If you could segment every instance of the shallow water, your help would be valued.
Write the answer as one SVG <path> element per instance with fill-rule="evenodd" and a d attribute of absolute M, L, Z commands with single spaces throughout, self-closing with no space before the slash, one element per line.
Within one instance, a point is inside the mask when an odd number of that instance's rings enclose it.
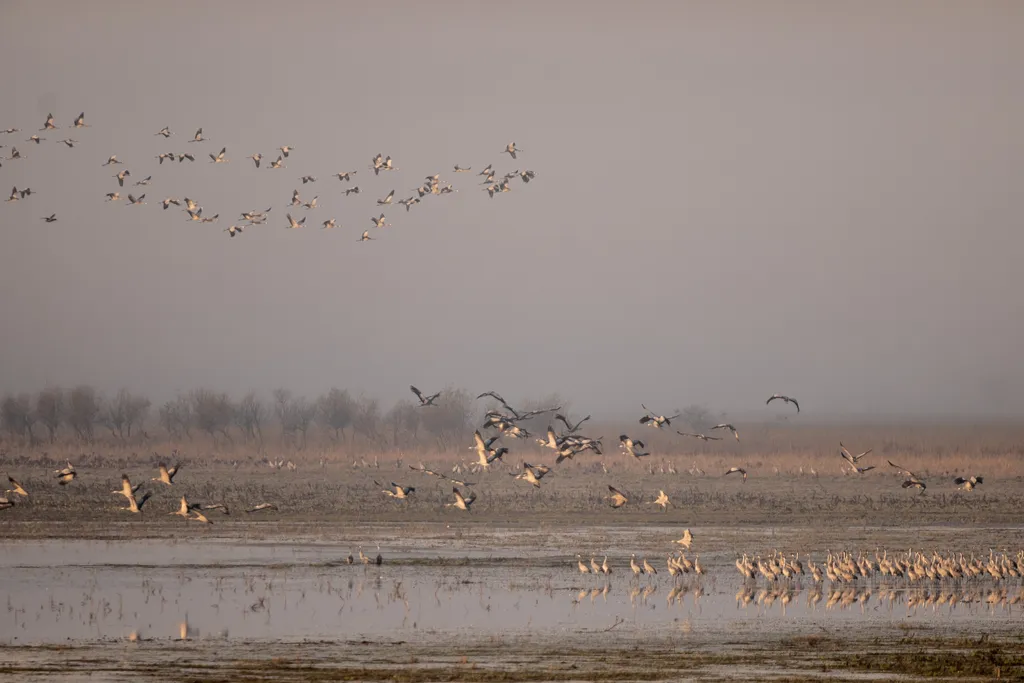
<path fill-rule="evenodd" d="M 327 543 L 251 543 L 208 540 L 199 542 L 119 541 L 28 541 L 7 543 L 0 559 L 0 594 L 6 598 L 0 618 L 0 644 L 57 644 L 72 641 L 140 639 L 343 640 L 380 637 L 425 642 L 453 636 L 481 637 L 523 634 L 558 634 L 621 629 L 661 631 L 668 630 L 733 633 L 763 630 L 805 632 L 840 624 L 892 626 L 905 622 L 968 629 L 974 624 L 1024 625 L 1020 583 L 999 587 L 983 579 L 957 588 L 936 585 L 928 588 L 881 582 L 816 590 L 808 580 L 782 589 L 743 584 L 724 562 L 712 564 L 704 577 L 632 577 L 625 554 L 610 559 L 616 570 L 611 576 L 581 575 L 573 562 L 549 549 L 534 560 L 466 547 L 387 549 L 384 565 L 343 564 L 349 548 Z"/>

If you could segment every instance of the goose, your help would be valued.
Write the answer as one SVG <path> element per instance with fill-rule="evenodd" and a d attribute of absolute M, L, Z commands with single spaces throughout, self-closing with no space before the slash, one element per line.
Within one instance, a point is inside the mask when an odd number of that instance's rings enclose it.
<path fill-rule="evenodd" d="M 689 528 L 685 529 L 681 538 L 672 542 L 682 546 L 689 550 L 693 541 L 693 536 Z"/>
<path fill-rule="evenodd" d="M 159 472 L 159 476 L 150 480 L 163 483 L 169 486 L 173 484 L 173 480 L 180 469 L 181 465 L 179 464 L 169 468 L 162 462 L 158 464 Z"/>
<path fill-rule="evenodd" d="M 566 428 L 567 434 L 572 434 L 578 431 L 581 425 L 591 419 L 591 415 L 588 415 L 574 424 L 571 424 L 569 420 L 565 416 L 558 412 L 553 419 L 562 421 Z"/>
<path fill-rule="evenodd" d="M 126 169 L 113 176 L 119 181 L 119 186 L 123 187 L 125 178 L 131 175 L 130 170 Z"/>
<path fill-rule="evenodd" d="M 373 222 L 374 226 L 378 228 L 390 226 L 390 224 L 384 222 L 385 220 L 385 216 L 382 212 L 379 217 L 380 218 L 371 217 L 371 221 Z"/>
<path fill-rule="evenodd" d="M 66 467 L 54 472 L 59 480 L 59 485 L 63 486 L 66 485 L 72 481 L 77 477 L 77 473 L 73 465 L 68 461 Z"/>
<path fill-rule="evenodd" d="M 165 127 L 153 135 L 162 136 L 168 138 L 173 134 L 169 127 Z"/>
<path fill-rule="evenodd" d="M 323 221 L 322 225 L 322 229 L 332 229 L 336 227 L 336 220 L 333 216 L 331 219 Z"/>
<path fill-rule="evenodd" d="M 360 189 L 358 186 L 354 186 L 345 190 L 344 189 L 345 196 L 347 196 L 351 194 L 358 194 L 360 193 Z"/>
<path fill-rule="evenodd" d="M 390 482 L 390 489 L 384 489 L 382 492 L 387 496 L 399 499 L 407 499 L 409 495 L 415 492 L 415 487 L 409 486 L 402 486 L 394 482 Z M 379 487 L 383 486 L 374 480 L 374 484 Z"/>
<path fill-rule="evenodd" d="M 669 499 L 663 490 L 659 490 L 659 494 L 655 501 L 651 501 L 651 505 L 652 504 L 660 505 L 663 509 L 663 511 L 667 511 L 667 507 L 671 504 Z"/>
<path fill-rule="evenodd" d="M 799 402 L 794 398 L 793 398 L 776 393 L 771 396 L 766 402 L 766 405 L 777 399 L 782 400 L 786 403 L 793 403 L 796 407 L 798 414 L 800 411 Z"/>
<path fill-rule="evenodd" d="M 523 467 L 523 471 L 517 475 L 512 475 L 518 480 L 525 480 L 536 488 L 540 488 L 540 480 L 550 472 L 550 468 L 546 466 L 534 466 L 524 462 Z"/>
<path fill-rule="evenodd" d="M 73 127 L 77 128 L 90 127 L 89 125 L 84 122 L 84 112 L 81 112 L 75 119 L 73 123 Z"/>
<path fill-rule="evenodd" d="M 311 200 L 302 204 L 303 207 L 308 210 L 316 209 L 317 207 L 318 196 L 314 196 Z"/>
<path fill-rule="evenodd" d="M 285 214 L 289 224 L 286 228 L 289 229 L 296 229 L 302 227 L 306 220 L 304 216 L 301 221 L 295 221 L 289 214 Z"/>
<path fill-rule="evenodd" d="M 453 171 L 456 173 L 467 172 L 471 171 L 471 167 L 460 167 L 460 165 L 456 164 L 455 163 Z"/>
<path fill-rule="evenodd" d="M 277 148 L 283 155 L 286 159 L 289 156 L 290 152 L 294 150 L 294 147 L 289 146 L 285 145 Z"/>
<path fill-rule="evenodd" d="M 671 426 L 671 420 L 678 418 L 681 414 L 677 414 L 670 417 L 667 417 L 663 415 L 655 415 L 643 404 L 641 404 L 643 409 L 648 413 L 638 420 L 640 424 L 646 424 L 660 429 L 664 426 Z"/>
<path fill-rule="evenodd" d="M 226 147 L 222 147 L 222 149 L 217 155 L 209 154 L 211 159 L 211 163 L 227 163 L 229 160 L 225 158 L 226 152 Z"/>
<path fill-rule="evenodd" d="M 723 429 L 727 429 L 731 431 L 737 442 L 739 438 L 738 432 L 734 426 L 728 423 L 723 423 L 711 427 L 711 430 Z"/>
<path fill-rule="evenodd" d="M 77 141 L 70 138 L 64 138 L 66 139 L 59 140 L 57 144 L 63 143 L 68 147 L 73 149 L 76 144 L 80 144 Z"/>
<path fill-rule="evenodd" d="M 178 155 L 178 160 L 179 164 L 185 160 L 189 160 L 191 162 L 195 162 L 195 156 L 190 153 L 182 153 Z"/>
<path fill-rule="evenodd" d="M 723 440 L 719 437 L 713 437 L 709 436 L 699 433 L 687 433 L 676 431 L 676 433 L 682 436 L 698 438 L 706 442 L 712 440 Z"/>
<path fill-rule="evenodd" d="M 203 129 L 199 128 L 195 133 L 193 139 L 188 142 L 201 142 L 207 140 L 203 136 Z"/>
<path fill-rule="evenodd" d="M 368 231 L 364 231 L 361 237 L 358 241 L 359 242 L 370 241 L 376 239 L 371 237 L 370 236 Z"/>
<path fill-rule="evenodd" d="M 32 135 L 29 139 L 25 140 L 28 142 L 33 142 L 38 145 L 41 141 L 45 141 L 46 139 L 47 138 L 42 138 L 36 135 Z"/>
<path fill-rule="evenodd" d="M 145 204 L 143 200 L 146 196 L 144 193 L 137 198 L 133 196 L 133 195 L 129 193 L 128 198 L 129 205 L 138 205 Z"/>
<path fill-rule="evenodd" d="M 285 168 L 285 165 L 283 163 L 283 158 L 279 155 L 280 156 L 267 167 L 270 169 L 278 169 Z"/>
<path fill-rule="evenodd" d="M 232 237 L 243 232 L 244 226 L 239 226 L 233 225 L 223 230 L 229 232 L 229 236 Z"/>
<path fill-rule="evenodd" d="M 53 113 L 49 113 L 44 124 L 44 127 L 39 130 L 48 130 L 57 129 L 57 127 L 54 123 L 54 118 L 52 114 Z"/>
<path fill-rule="evenodd" d="M 645 457 L 651 454 L 648 452 L 643 452 L 642 449 L 645 448 L 645 444 L 641 441 L 632 439 L 625 434 L 620 434 L 620 447 L 626 451 L 627 453 L 635 458 Z"/>
<path fill-rule="evenodd" d="M 953 483 L 967 491 L 971 491 L 978 485 L 983 484 L 983 476 L 972 476 L 968 478 L 956 477 Z"/>
<path fill-rule="evenodd" d="M 391 204 L 395 191 L 393 188 L 383 199 L 378 199 L 377 204 L 382 206 Z"/>
<path fill-rule="evenodd" d="M 161 203 L 164 210 L 166 210 L 172 203 L 176 206 L 180 206 L 180 202 L 177 198 L 173 197 L 168 197 L 163 199 Z"/>
<path fill-rule="evenodd" d="M 303 177 L 302 175 L 300 179 L 304 185 L 310 182 L 316 182 L 317 180 L 318 179 L 314 176 L 310 175 L 304 175 Z"/>
<path fill-rule="evenodd" d="M 522 151 L 521 148 L 517 148 L 514 141 L 508 144 L 503 152 L 504 153 L 508 153 L 512 159 L 516 159 L 516 153 Z"/>
<path fill-rule="evenodd" d="M 608 485 L 608 489 L 612 495 L 609 496 L 611 507 L 616 508 L 620 508 L 628 502 L 628 498 L 621 492 L 611 485 Z"/>
<path fill-rule="evenodd" d="M 350 171 L 346 172 L 340 172 L 333 175 L 340 181 L 343 180 L 347 182 L 351 181 L 351 175 L 357 174 L 357 171 Z"/>
<path fill-rule="evenodd" d="M 246 513 L 253 513 L 268 510 L 273 510 L 277 511 L 278 509 L 276 505 L 268 503 L 260 503 L 253 507 L 245 510 Z"/>
<path fill-rule="evenodd" d="M 424 396 L 419 389 L 412 385 L 410 385 L 410 389 L 417 397 L 420 402 L 420 407 L 436 405 L 435 401 L 440 397 L 442 392 L 438 392 L 428 396 Z"/>
<path fill-rule="evenodd" d="M 8 480 L 13 488 L 9 489 L 4 492 L 5 494 L 10 493 L 15 493 L 23 497 L 28 497 L 29 495 L 25 488 L 19 482 L 9 475 Z"/>
<path fill-rule="evenodd" d="M 905 480 L 902 484 L 902 488 L 906 488 L 915 487 L 920 489 L 922 494 L 926 488 L 926 485 L 924 481 L 917 477 L 914 473 L 907 469 L 888 460 L 887 461 L 889 465 L 905 474 L 907 478 Z"/>
<path fill-rule="evenodd" d="M 262 159 L 262 154 L 257 152 L 250 156 L 246 157 L 254 161 L 255 166 L 257 169 L 260 167 L 260 163 Z"/>
<path fill-rule="evenodd" d="M 471 505 L 476 501 L 476 494 L 471 494 L 470 497 L 464 497 L 457 487 L 453 487 L 453 493 L 455 500 L 453 503 L 446 504 L 446 507 L 456 507 L 469 513 Z"/>
<path fill-rule="evenodd" d="M 170 161 L 174 161 L 175 157 L 175 153 L 162 153 L 154 157 L 158 159 L 158 162 L 161 166 L 163 162 L 166 159 Z"/>
<path fill-rule="evenodd" d="M 728 469 L 723 476 L 727 476 L 733 473 L 738 473 L 742 474 L 744 482 L 747 477 L 747 473 L 745 469 L 733 466 Z"/>

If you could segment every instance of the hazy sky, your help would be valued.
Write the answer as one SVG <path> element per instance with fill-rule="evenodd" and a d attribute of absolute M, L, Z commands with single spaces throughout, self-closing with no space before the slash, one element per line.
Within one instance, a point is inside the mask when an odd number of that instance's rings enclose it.
<path fill-rule="evenodd" d="M 0 206 L 0 392 L 90 382 L 107 392 L 125 386 L 160 399 L 201 385 L 237 393 L 283 387 L 313 395 L 335 385 L 389 399 L 405 397 L 409 385 L 500 391 L 512 401 L 559 391 L 579 412 L 635 412 L 641 401 L 663 410 L 698 402 L 719 410 L 776 414 L 762 403 L 773 391 L 799 396 L 806 415 L 900 413 L 1019 414 L 1024 410 L 1024 2 L 0 2 L 0 188 L 29 186 L 39 194 Z M 374 201 L 396 187 L 396 200 L 439 172 L 460 190 L 451 196 L 429 197 L 408 213 L 399 205 L 385 211 L 393 227 L 373 229 Z M 531 184 L 490 199 L 475 174 L 452 174 L 452 165 L 535 170 Z M 129 168 L 147 205 L 105 204 L 116 169 Z M 274 206 L 268 223 L 232 239 L 223 231 L 240 211 Z M 192 196 L 218 224 L 190 223 L 181 209 L 160 210 L 163 196 Z M 284 230 L 286 206 L 295 187 L 323 208 L 290 212 L 309 216 L 306 228 Z M 286 170 L 255 169 L 245 156 L 292 145 Z M 346 198 L 332 173 L 357 169 L 362 194 Z M 52 111 L 61 127 L 38 146 L 25 141 Z M 375 178 L 367 166 L 376 152 L 392 156 L 399 170 Z M 160 151 L 201 153 L 195 164 L 160 164 Z M 525 150 L 516 162 L 500 152 L 512 140 Z M 92 128 L 67 130 L 83 109 Z M 231 163 L 206 163 L 225 144 Z M 319 223 L 335 215 L 342 227 L 322 232 Z M 74 150 L 56 142 L 69 134 L 81 143 Z M 176 133 L 169 141 L 153 134 L 165 125 Z M 187 142 L 198 126 L 210 142 Z M 7 162 L 11 144 L 27 157 Z M 101 167 L 111 153 L 126 166 Z M 313 173 L 319 182 L 302 186 L 299 176 Z M 364 228 L 378 240 L 356 243 Z"/>

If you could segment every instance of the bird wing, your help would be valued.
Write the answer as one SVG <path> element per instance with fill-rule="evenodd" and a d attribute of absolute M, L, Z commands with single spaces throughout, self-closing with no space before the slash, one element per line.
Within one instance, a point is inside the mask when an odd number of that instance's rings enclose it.
<path fill-rule="evenodd" d="M 893 467 L 905 473 L 908 477 L 912 478 L 916 478 L 916 475 L 909 470 L 901 466 L 891 462 L 890 460 L 887 460 L 888 464 Z"/>
<path fill-rule="evenodd" d="M 418 398 L 422 403 L 423 401 L 423 397 L 421 392 L 415 386 L 411 385 L 410 384 L 410 389 Z"/>

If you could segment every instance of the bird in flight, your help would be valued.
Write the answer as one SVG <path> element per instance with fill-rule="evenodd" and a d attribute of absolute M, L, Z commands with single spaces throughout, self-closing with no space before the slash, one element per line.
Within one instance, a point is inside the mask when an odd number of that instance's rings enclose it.
<path fill-rule="evenodd" d="M 246 158 L 249 158 L 253 160 L 256 168 L 258 169 L 260 166 L 260 162 L 262 158 L 262 153 L 256 153 Z"/>
<path fill-rule="evenodd" d="M 89 125 L 84 122 L 84 112 L 81 112 L 75 119 L 73 123 L 73 127 L 77 128 L 90 127 Z"/>
<path fill-rule="evenodd" d="M 203 136 L 203 129 L 199 128 L 194 135 L 193 139 L 188 142 L 201 142 L 207 140 Z"/>
<path fill-rule="evenodd" d="M 503 152 L 504 153 L 508 153 L 512 159 L 516 159 L 517 152 L 522 152 L 521 148 L 517 148 L 514 141 L 508 144 Z"/>
<path fill-rule="evenodd" d="M 292 229 L 296 229 L 302 227 L 306 221 L 306 217 L 303 217 L 301 221 L 297 221 L 290 216 L 290 214 L 286 214 L 286 217 L 289 223 L 289 225 L 285 228 Z"/>
<path fill-rule="evenodd" d="M 786 403 L 793 403 L 796 407 L 798 414 L 800 411 L 800 407 L 797 399 L 776 393 L 771 396 L 766 402 L 766 405 L 771 403 L 774 400 L 778 399 L 782 400 Z"/>
<path fill-rule="evenodd" d="M 611 495 L 608 497 L 611 507 L 615 508 L 619 508 L 626 504 L 629 499 L 620 491 L 611 485 L 608 485 L 608 489 Z"/>
<path fill-rule="evenodd" d="M 332 217 L 331 219 L 323 221 L 322 225 L 322 229 L 331 229 L 336 227 L 336 219 Z"/>
<path fill-rule="evenodd" d="M 536 488 L 540 488 L 540 480 L 550 472 L 550 468 L 546 466 L 542 465 L 537 466 L 524 462 L 522 472 L 518 474 L 511 474 L 515 479 L 527 481 Z"/>
<path fill-rule="evenodd" d="M 245 510 L 246 513 L 251 513 L 263 511 L 268 510 L 278 510 L 277 506 L 273 504 L 269 503 L 260 503 L 251 508 Z"/>
<path fill-rule="evenodd" d="M 285 168 L 283 163 L 282 158 L 279 154 L 279 157 L 268 166 L 268 169 L 276 169 Z"/>
<path fill-rule="evenodd" d="M 410 384 L 410 390 L 416 395 L 420 402 L 420 407 L 436 405 L 435 401 L 440 397 L 442 392 L 438 392 L 432 395 L 424 396 L 418 388 Z"/>
<path fill-rule="evenodd" d="M 217 155 L 209 154 L 211 159 L 211 163 L 227 163 L 229 160 L 225 158 L 226 151 L 226 147 L 223 147 L 221 151 Z"/>
<path fill-rule="evenodd" d="M 286 159 L 289 156 L 290 152 L 294 150 L 294 148 L 286 145 L 278 148 Z"/>
<path fill-rule="evenodd" d="M 737 441 L 739 441 L 738 431 L 736 429 L 733 425 L 727 423 L 723 423 L 711 427 L 711 430 L 722 429 L 727 429 L 731 431 Z"/>
<path fill-rule="evenodd" d="M 150 480 L 163 483 L 169 486 L 173 484 L 173 480 L 180 468 L 180 464 L 172 467 L 168 468 L 165 463 L 158 463 L 159 472 L 159 476 Z"/>
<path fill-rule="evenodd" d="M 343 180 L 347 182 L 351 181 L 351 175 L 357 174 L 357 171 L 351 171 L 347 172 L 339 172 L 334 175 L 339 181 Z"/>
<path fill-rule="evenodd" d="M 233 238 L 236 234 L 240 234 L 243 232 L 244 226 L 239 226 L 233 225 L 223 230 L 229 232 L 229 236 Z"/>
<path fill-rule="evenodd" d="M 455 164 L 454 167 L 454 172 L 457 173 L 463 172 L 467 172 L 471 171 L 471 167 L 461 167 L 457 164 Z"/>
<path fill-rule="evenodd" d="M 388 496 L 399 499 L 407 499 L 409 495 L 415 492 L 415 487 L 409 486 L 402 486 L 391 481 L 389 489 L 383 489 L 383 493 Z M 380 488 L 382 485 L 376 481 L 373 483 Z"/>
<path fill-rule="evenodd" d="M 63 486 L 66 485 L 72 481 L 77 477 L 77 473 L 73 465 L 68 460 L 67 466 L 54 472 L 59 480 L 59 485 Z"/>
<path fill-rule="evenodd" d="M 719 437 L 713 437 L 705 435 L 701 433 L 686 433 L 677 431 L 676 433 L 680 435 L 700 439 L 704 441 L 715 440 L 723 440 Z"/>
<path fill-rule="evenodd" d="M 693 536 L 690 530 L 688 528 L 683 531 L 683 536 L 679 539 L 673 542 L 685 547 L 688 551 L 693 541 Z"/>
<path fill-rule="evenodd" d="M 453 487 L 453 493 L 455 500 L 453 503 L 446 504 L 446 507 L 456 507 L 469 513 L 471 505 L 476 501 L 476 494 L 474 493 L 467 497 L 464 496 L 457 487 Z"/>
<path fill-rule="evenodd" d="M 871 453 L 873 449 L 870 449 L 857 455 L 852 455 L 846 448 L 840 441 L 840 456 L 847 461 L 858 474 L 862 474 L 875 468 L 875 466 L 860 467 L 858 464 L 859 460 L 865 456 Z"/>
<path fill-rule="evenodd" d="M 659 490 L 659 494 L 655 501 L 651 501 L 651 504 L 660 505 L 663 509 L 663 511 L 667 511 L 667 506 L 672 505 L 668 497 L 663 490 Z"/>
<path fill-rule="evenodd" d="M 382 206 L 391 204 L 395 191 L 396 190 L 392 189 L 387 196 L 382 199 L 377 199 L 377 204 Z"/>
<path fill-rule="evenodd" d="M 70 138 L 66 138 L 57 142 L 62 143 L 66 145 L 67 147 L 72 148 L 79 142 Z"/>
<path fill-rule="evenodd" d="M 316 182 L 317 180 L 318 179 L 314 176 L 310 175 L 305 175 L 300 178 L 300 179 L 304 185 L 310 182 Z"/>
<path fill-rule="evenodd" d="M 359 194 L 361 190 L 358 186 L 353 186 L 353 187 L 345 189 L 344 191 L 346 196 L 350 195 L 351 194 Z"/>
<path fill-rule="evenodd" d="M 565 416 L 560 413 L 555 415 L 555 420 L 560 420 L 565 426 L 568 434 L 573 434 L 578 431 L 581 425 L 585 422 L 591 419 L 590 414 L 580 420 L 576 424 L 571 424 L 569 420 Z"/>
<path fill-rule="evenodd" d="M 174 161 L 175 157 L 175 153 L 162 153 L 157 155 L 158 163 L 162 165 L 163 161 L 166 159 L 170 161 Z"/>
<path fill-rule="evenodd" d="M 156 133 L 154 135 L 162 136 L 168 138 L 173 134 L 170 129 L 170 128 L 166 126 Z"/>
<path fill-rule="evenodd" d="M 960 486 L 967 491 L 972 491 L 977 485 L 981 485 L 983 482 L 983 476 L 972 476 L 968 478 L 956 477 L 953 482 L 958 486 Z"/>
<path fill-rule="evenodd" d="M 744 481 L 747 479 L 747 473 L 745 469 L 734 466 L 727 470 L 723 476 L 726 476 L 733 473 L 741 473 Z"/>
<path fill-rule="evenodd" d="M 57 129 L 57 127 L 54 123 L 54 118 L 51 112 L 47 117 L 43 128 L 40 129 L 41 131 L 46 130 L 50 130 Z"/>
<path fill-rule="evenodd" d="M 650 455 L 650 452 L 643 452 L 645 445 L 642 441 L 632 439 L 625 434 L 620 434 L 620 447 L 633 457 L 638 458 Z"/>
<path fill-rule="evenodd" d="M 49 216 L 43 217 L 41 219 L 48 223 L 52 223 L 57 221 L 57 218 L 55 213 L 54 213 Z"/>
<path fill-rule="evenodd" d="M 389 226 L 391 225 L 385 222 L 385 216 L 382 212 L 379 217 L 380 218 L 371 217 L 371 221 L 373 222 L 374 226 L 379 228 Z"/>
<path fill-rule="evenodd" d="M 144 193 L 137 198 L 133 196 L 133 195 L 129 193 L 128 198 L 129 205 L 137 205 L 146 204 L 143 200 L 146 196 Z"/>
<path fill-rule="evenodd" d="M 369 232 L 370 231 L 364 231 L 360 239 L 356 241 L 361 242 L 375 240 L 375 238 L 370 237 Z"/>
<path fill-rule="evenodd" d="M 888 464 L 892 467 L 902 472 L 906 477 L 902 484 L 902 488 L 906 488 L 915 487 L 920 489 L 923 493 L 926 488 L 925 482 L 918 477 L 911 471 L 899 465 L 887 460 Z"/>
<path fill-rule="evenodd" d="M 123 187 L 125 178 L 131 175 L 130 170 L 126 169 L 112 177 L 118 178 L 119 186 Z"/>
<path fill-rule="evenodd" d="M 643 404 L 641 404 L 647 414 L 638 420 L 640 424 L 646 424 L 660 429 L 664 426 L 671 426 L 671 420 L 678 418 L 681 415 L 677 414 L 669 417 L 662 415 L 655 415 Z"/>
<path fill-rule="evenodd" d="M 29 494 L 21 484 L 11 476 L 8 476 L 8 480 L 10 484 L 15 488 L 9 489 L 4 494 L 11 493 L 15 493 L 23 497 L 28 497 Z"/>

